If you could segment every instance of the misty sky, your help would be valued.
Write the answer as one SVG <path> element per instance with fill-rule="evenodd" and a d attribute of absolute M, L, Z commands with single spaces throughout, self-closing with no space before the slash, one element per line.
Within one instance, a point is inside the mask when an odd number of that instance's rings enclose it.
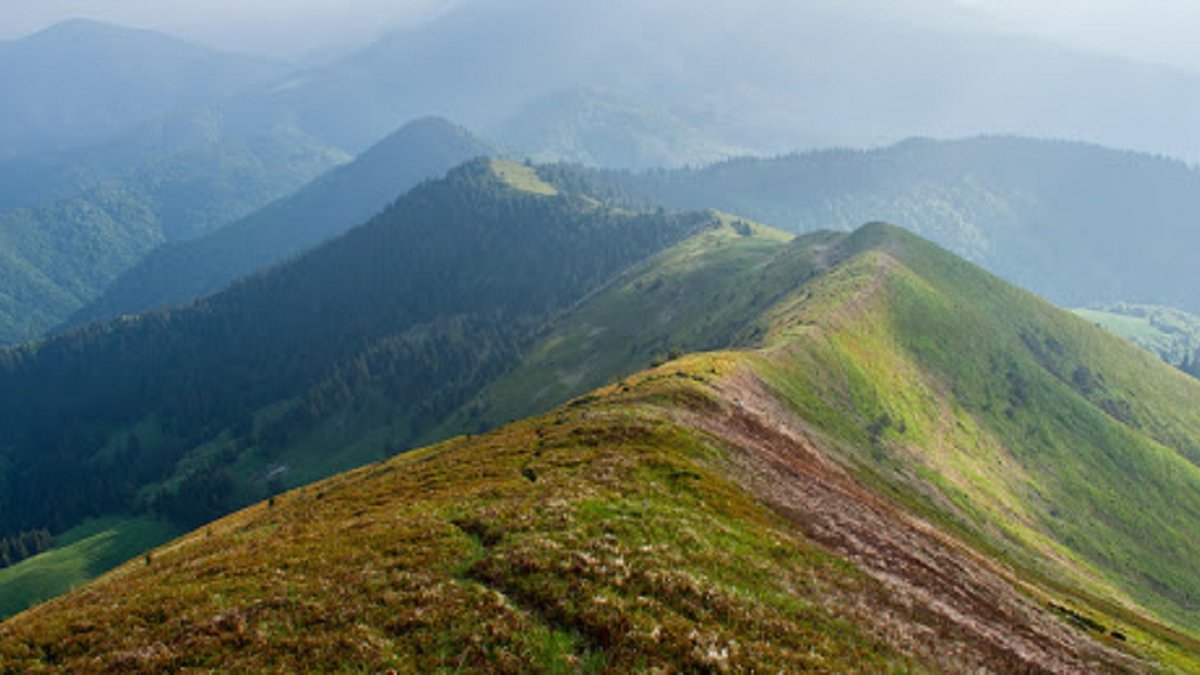
<path fill-rule="evenodd" d="M 1200 44 L 1195 39 L 1195 31 L 1200 22 L 1200 3 L 1195 0 L 953 0 L 959 9 L 974 14 L 1010 31 L 1035 35 L 1077 47 L 1112 53 L 1141 61 L 1168 63 L 1200 71 Z"/>
<path fill-rule="evenodd" d="M 491 0 L 0 0 L 0 38 L 27 34 L 61 19 L 77 16 L 158 29 L 222 47 L 295 58 L 365 41 L 392 26 L 416 23 L 456 2 L 486 2 Z M 1033 35 L 1081 48 L 1112 53 L 1142 61 L 1163 62 L 1200 71 L 1200 42 L 1194 39 L 1195 27 L 1200 25 L 1200 3 L 1195 0 L 850 0 L 872 14 L 889 14 L 920 21 Z M 686 5 L 690 12 L 705 6 L 704 0 L 693 0 Z"/>
<path fill-rule="evenodd" d="M 0 38 L 10 38 L 30 33 L 67 18 L 80 17 L 163 31 L 223 48 L 293 58 L 366 41 L 392 27 L 418 22 L 448 6 L 454 0 L 0 0 Z"/>

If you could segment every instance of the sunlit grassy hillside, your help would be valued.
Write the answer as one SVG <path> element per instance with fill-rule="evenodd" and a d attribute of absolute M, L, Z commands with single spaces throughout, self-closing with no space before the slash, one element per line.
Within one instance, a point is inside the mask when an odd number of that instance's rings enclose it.
<path fill-rule="evenodd" d="M 687 669 L 1037 671 L 1195 670 L 1200 664 L 1196 614 L 1200 385 L 1156 358 L 895 228 L 874 224 L 849 235 L 818 235 L 789 242 L 753 225 L 731 223 L 679 245 L 592 295 L 564 316 L 529 359 L 477 402 L 482 415 L 520 410 L 497 392 L 527 397 L 539 380 L 565 394 L 560 356 L 601 350 L 610 331 L 622 341 L 659 335 L 662 321 L 616 321 L 618 300 L 682 312 L 674 322 L 689 341 L 726 340 L 737 349 L 660 359 L 659 366 L 629 376 L 620 364 L 595 361 L 574 384 L 612 375 L 616 382 L 555 410 L 482 436 L 464 436 L 277 497 L 164 546 L 91 586 L 0 624 L 0 662 L 4 667 L 269 668 L 614 672 L 665 666 Z M 710 262 L 727 270 L 733 285 L 651 300 Z M 773 288 L 778 295 L 754 301 L 756 288 Z M 751 299 L 763 308 L 734 310 Z M 637 286 L 659 277 L 658 289 Z"/>

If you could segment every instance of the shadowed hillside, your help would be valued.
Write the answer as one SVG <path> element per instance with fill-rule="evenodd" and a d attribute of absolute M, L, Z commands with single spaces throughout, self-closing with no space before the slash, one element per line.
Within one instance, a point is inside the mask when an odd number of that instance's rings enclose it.
<path fill-rule="evenodd" d="M 291 130 L 281 130 L 243 142 L 214 142 L 156 156 L 136 168 L 106 177 L 77 193 L 0 212 L 0 345 L 35 339 L 96 298 L 116 278 L 161 244 L 196 237 L 255 211 L 267 203 L 286 194 L 347 159 L 344 155 Z"/>
<path fill-rule="evenodd" d="M 637 213 L 610 208 L 583 195 L 558 192 L 525 165 L 480 159 L 408 193 L 364 225 L 311 252 L 185 308 L 122 319 L 0 352 L 0 403 L 7 412 L 0 421 L 0 538 L 45 528 L 58 535 L 95 516 L 155 516 L 193 527 L 287 487 L 304 484 L 406 449 L 485 384 L 512 366 L 540 327 L 625 268 L 715 222 L 712 214 Z"/>
<path fill-rule="evenodd" d="M 183 303 L 221 290 L 234 281 L 315 246 L 364 222 L 423 180 L 437 177 L 466 160 L 489 154 L 489 146 L 465 130 L 439 119 L 431 118 L 410 123 L 345 166 L 333 170 L 302 189 L 237 222 L 195 240 L 169 244 L 153 252 L 114 282 L 99 299 L 74 314 L 67 325 L 78 326 L 92 321 Z"/>
<path fill-rule="evenodd" d="M 655 321 L 615 325 L 607 302 L 642 302 L 715 264 L 776 290 L 734 330 L 683 321 L 696 340 L 739 348 L 678 357 L 619 380 L 551 412 L 478 437 L 462 437 L 274 498 L 163 547 L 83 590 L 0 624 L 0 657 L 22 665 L 133 667 L 336 668 L 352 663 L 396 669 L 625 670 L 671 664 L 694 668 L 1070 671 L 1179 670 L 1197 667 L 1195 529 L 1200 520 L 1199 384 L 1151 356 L 897 228 L 873 224 L 849 234 L 818 234 L 793 241 L 730 218 L 716 231 L 702 233 L 634 268 L 563 315 L 555 325 L 591 327 L 549 332 L 507 378 L 543 379 L 550 354 L 584 340 L 600 346 L 608 329 L 650 338 L 662 329 Z M 686 313 L 690 300 L 659 304 Z"/>

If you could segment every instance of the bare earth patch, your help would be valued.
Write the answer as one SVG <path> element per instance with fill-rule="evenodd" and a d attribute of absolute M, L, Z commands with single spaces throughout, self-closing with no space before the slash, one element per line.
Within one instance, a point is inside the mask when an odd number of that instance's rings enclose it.
<path fill-rule="evenodd" d="M 735 480 L 800 528 L 806 536 L 855 564 L 888 590 L 879 596 L 848 599 L 855 613 L 903 650 L 915 650 L 920 656 L 944 669 L 1007 672 L 1138 672 L 1148 670 L 1145 664 L 1080 632 L 1018 590 L 1014 574 L 982 559 L 965 545 L 863 487 L 835 461 L 801 419 L 781 407 L 760 380 L 746 368 L 715 385 L 723 398 L 718 411 L 674 413 L 681 423 L 701 429 L 727 444 L 736 467 Z"/>

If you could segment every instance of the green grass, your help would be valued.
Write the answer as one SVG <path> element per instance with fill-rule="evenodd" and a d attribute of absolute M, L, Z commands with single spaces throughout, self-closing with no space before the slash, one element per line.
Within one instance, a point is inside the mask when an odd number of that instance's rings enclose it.
<path fill-rule="evenodd" d="M 770 348 L 761 352 L 759 367 L 803 417 L 843 441 L 842 447 L 869 480 L 899 492 L 909 504 L 1003 558 L 1103 600 L 1135 607 L 1144 616 L 1162 618 L 1195 634 L 1200 631 L 1200 573 L 1194 561 L 1200 560 L 1200 454 L 1200 386 L 1151 356 L 913 237 L 885 230 L 846 262 L 773 311 Z"/>
<path fill-rule="evenodd" d="M 558 194 L 558 190 L 553 186 L 539 178 L 534 168 L 520 163 L 506 160 L 491 160 L 490 165 L 491 169 L 504 183 L 513 188 L 522 191 L 545 196 L 554 196 Z"/>
<path fill-rule="evenodd" d="M 143 668 L 297 669 L 500 670 L 551 672 L 629 671 L 656 667 L 907 671 L 927 666 L 917 654 L 944 638 L 918 606 L 903 608 L 859 569 L 815 544 L 747 487 L 730 449 L 686 421 L 742 406 L 735 377 L 750 372 L 767 384 L 775 402 L 797 416 L 816 450 L 848 471 L 881 502 L 911 512 L 965 548 L 964 561 L 985 559 L 1010 572 L 1015 591 L 1093 640 L 1183 673 L 1200 669 L 1200 538 L 1200 384 L 1147 353 L 916 238 L 880 224 L 844 235 L 820 234 L 794 241 L 723 216 L 722 223 L 626 274 L 561 318 L 524 361 L 460 413 L 483 425 L 546 407 L 607 380 L 614 382 L 543 416 L 399 456 L 252 507 L 156 552 L 151 566 L 136 561 L 98 584 L 0 626 L 0 662 L 71 669 L 82 664 Z M 369 431 L 382 413 L 366 405 L 361 415 L 295 440 L 279 455 L 303 471 L 323 472 L 322 449 L 341 444 L 365 460 L 387 433 Z M 681 357 L 632 375 L 647 360 L 714 346 L 741 349 Z M 868 616 L 895 616 L 909 636 L 881 635 Z"/>
<path fill-rule="evenodd" d="M 672 393 L 673 389 L 650 381 L 632 398 L 573 408 L 469 440 L 459 439 L 365 468 L 255 506 L 155 551 L 151 564 L 135 561 L 91 587 L 0 625 L 0 663 L 13 668 L 177 668 L 338 670 L 345 668 L 406 671 L 617 672 L 655 668 L 711 669 L 911 671 L 917 664 L 846 618 L 859 597 L 879 594 L 876 584 L 799 536 L 783 521 L 724 477 L 718 449 L 641 401 Z"/>
<path fill-rule="evenodd" d="M 179 528 L 156 519 L 137 517 L 107 517 L 86 522 L 58 536 L 56 548 L 0 571 L 0 617 L 10 616 L 33 605 L 83 585 L 112 568 L 180 534 Z"/>
<path fill-rule="evenodd" d="M 425 439 L 434 440 L 458 429 L 482 430 L 544 411 L 564 401 L 679 354 L 723 348 L 732 344 L 760 312 L 797 285 L 815 268 L 800 246 L 791 246 L 792 235 L 722 214 L 716 214 L 718 224 L 640 265 L 596 293 L 553 324 L 552 329 L 538 341 L 518 367 L 489 386 Z"/>
<path fill-rule="evenodd" d="M 616 381 L 669 350 L 674 339 L 683 352 L 732 344 L 762 345 L 754 361 L 789 404 L 834 441 L 875 488 L 1066 594 L 1079 594 L 1129 629 L 1147 620 L 1160 635 L 1171 633 L 1159 621 L 1200 632 L 1194 607 L 1200 595 L 1200 541 L 1190 534 L 1200 529 L 1200 393 L 1194 383 L 1152 357 L 926 243 L 880 225 L 846 237 L 819 234 L 786 247 L 777 240 L 736 237 L 731 229 L 703 234 L 663 254 L 590 299 L 558 323 L 521 366 L 490 387 L 465 411 L 484 427 L 523 416 L 608 381 Z M 794 291 L 819 268 L 823 258 L 836 266 Z M 751 291 L 771 299 L 750 309 Z"/>

